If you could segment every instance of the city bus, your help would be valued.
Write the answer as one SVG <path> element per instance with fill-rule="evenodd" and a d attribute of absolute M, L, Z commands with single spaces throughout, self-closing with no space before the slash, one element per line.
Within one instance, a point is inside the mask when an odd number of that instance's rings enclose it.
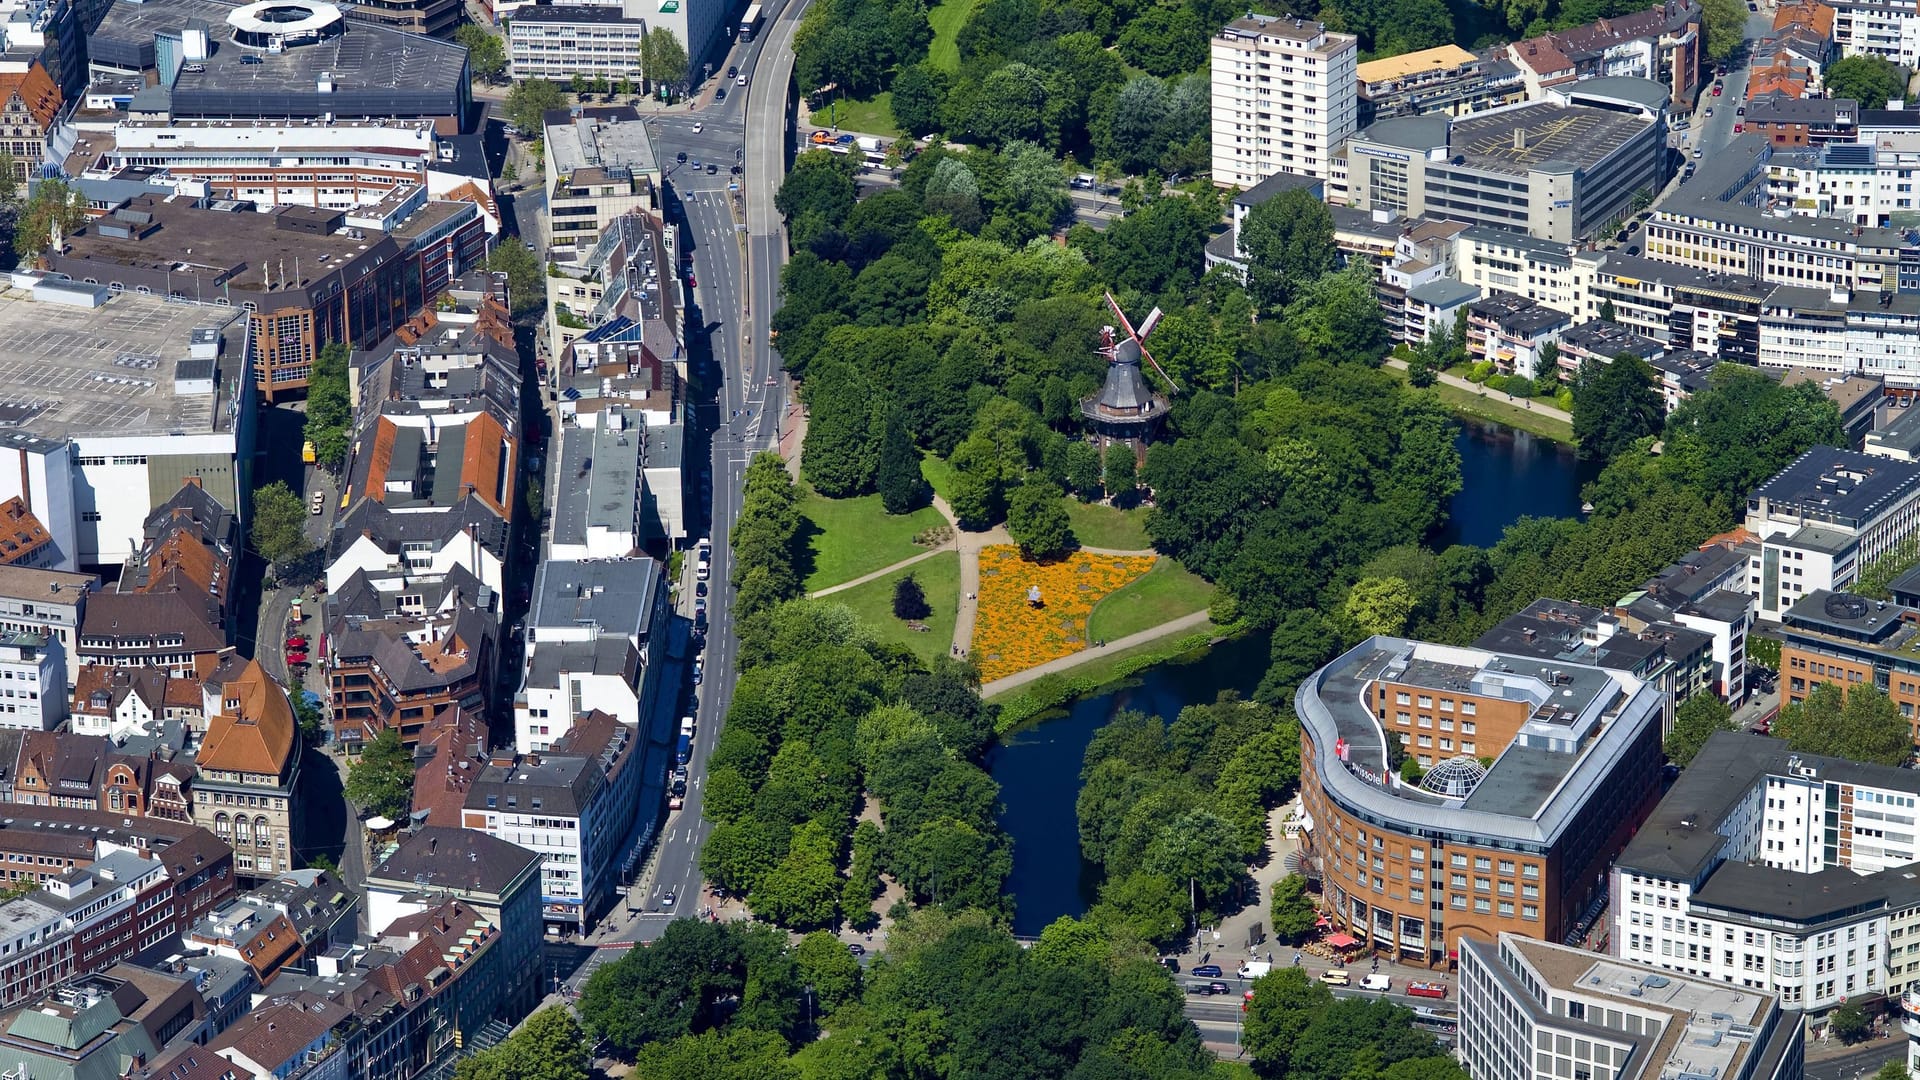
<path fill-rule="evenodd" d="M 761 21 L 762 15 L 762 4 L 753 2 L 746 10 L 739 25 L 737 36 L 738 41 L 743 43 L 752 41 Z"/>

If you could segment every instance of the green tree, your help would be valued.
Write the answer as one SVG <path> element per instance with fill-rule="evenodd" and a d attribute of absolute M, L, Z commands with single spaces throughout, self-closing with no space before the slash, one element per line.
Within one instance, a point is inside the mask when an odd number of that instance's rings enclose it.
<path fill-rule="evenodd" d="M 1396 636 L 1402 633 L 1418 601 L 1408 583 L 1398 578 L 1365 578 L 1355 583 L 1349 591 L 1343 607 L 1343 614 L 1363 632 L 1370 635 Z"/>
<path fill-rule="evenodd" d="M 1867 684 L 1857 684 L 1845 690 L 1833 683 L 1820 683 L 1812 688 L 1804 700 L 1784 707 L 1770 729 L 1773 735 L 1785 739 L 1793 750 L 1898 767 L 1907 764 L 1913 755 L 1912 728 L 1886 694 Z"/>
<path fill-rule="evenodd" d="M 1873 1074 L 1873 1080 L 1913 1080 L 1904 1059 L 1894 1059 L 1885 1063 Z"/>
<path fill-rule="evenodd" d="M 19 188 L 19 167 L 17 159 L 11 152 L 0 151 L 0 207 L 10 206 L 17 201 Z"/>
<path fill-rule="evenodd" d="M 1032 475 L 1014 491 L 1008 503 L 1007 524 L 1008 534 L 1020 547 L 1024 557 L 1031 560 L 1046 561 L 1065 555 L 1075 546 L 1075 539 L 1060 489 L 1037 475 Z"/>
<path fill-rule="evenodd" d="M 475 23 L 465 23 L 456 29 L 454 41 L 468 50 L 471 74 L 476 78 L 491 81 L 498 79 L 506 69 L 506 54 L 501 37 Z"/>
<path fill-rule="evenodd" d="M 932 609 L 927 600 L 923 589 L 914 574 L 910 573 L 896 581 L 893 593 L 892 608 L 896 618 L 909 621 L 924 620 L 932 614 Z"/>
<path fill-rule="evenodd" d="M 1920 563 L 1920 536 L 1908 535 L 1862 569 L 1850 591 L 1856 594 L 1879 600 L 1892 600 L 1891 583 Z"/>
<path fill-rule="evenodd" d="M 888 412 L 878 450 L 875 481 L 884 508 L 888 514 L 906 514 L 931 504 L 932 489 L 921 471 L 921 455 L 914 443 L 899 409 Z"/>
<path fill-rule="evenodd" d="M 1275 883 L 1269 914 L 1271 927 L 1276 938 L 1289 944 L 1299 944 L 1312 934 L 1317 921 L 1317 908 L 1308 893 L 1306 880 L 1298 874 L 1289 874 Z"/>
<path fill-rule="evenodd" d="M 690 60 L 686 49 L 675 34 L 667 27 L 654 27 L 648 31 L 641 45 L 641 61 L 644 77 L 656 85 L 663 84 L 671 88 L 681 88 L 687 84 L 690 73 Z"/>
<path fill-rule="evenodd" d="M 486 265 L 489 271 L 506 273 L 510 302 L 514 311 L 520 313 L 540 308 L 546 301 L 546 272 L 538 257 L 523 244 L 510 236 L 496 243 L 489 253 Z"/>
<path fill-rule="evenodd" d="M 1676 709 L 1673 727 L 1665 743 L 1665 751 L 1670 761 L 1682 767 L 1687 766 L 1714 732 L 1738 730 L 1732 722 L 1732 710 L 1727 704 L 1708 692 L 1698 692 L 1689 698 Z"/>
<path fill-rule="evenodd" d="M 1706 43 L 1706 53 L 1709 60 L 1717 63 L 1728 59 L 1743 40 L 1745 23 L 1748 13 L 1742 0 L 1704 0 L 1704 28 Z"/>
<path fill-rule="evenodd" d="M 529 138 L 540 138 L 544 131 L 544 116 L 549 110 L 564 109 L 567 104 L 565 96 L 559 85 L 543 78 L 529 78 L 515 83 L 507 95 L 504 108 L 505 117 Z"/>
<path fill-rule="evenodd" d="M 344 463 L 349 444 L 349 430 L 352 420 L 349 380 L 351 349 L 345 342 L 332 342 L 321 349 L 310 372 L 307 390 L 307 410 L 303 437 L 315 447 L 316 463 L 336 473 Z"/>
<path fill-rule="evenodd" d="M 296 559 L 313 550 L 313 546 L 304 535 L 308 514 L 299 496 L 293 493 L 283 481 L 276 481 L 254 492 L 254 509 L 250 532 L 252 547 L 271 565 Z"/>
<path fill-rule="evenodd" d="M 1333 241 L 1334 222 L 1328 205 L 1305 189 L 1288 189 L 1252 208 L 1239 230 L 1240 243 L 1247 256 L 1247 290 L 1263 310 L 1278 311 L 1290 303 L 1305 285 L 1334 269 L 1338 250 Z"/>
<path fill-rule="evenodd" d="M 1104 457 L 1105 473 L 1104 481 L 1107 492 L 1116 504 L 1123 507 L 1130 505 L 1139 485 L 1138 466 L 1135 448 L 1130 444 L 1119 441 L 1108 444 Z"/>
<path fill-rule="evenodd" d="M 1599 311 L 1598 318 L 1602 321 L 1609 323 L 1617 323 L 1617 317 L 1615 308 L 1611 300 L 1603 300 Z"/>
<path fill-rule="evenodd" d="M 818 1011 L 824 1014 L 858 998 L 862 979 L 862 966 L 839 939 L 824 931 L 816 931 L 803 937 L 794 950 L 794 957 L 800 974 L 815 995 Z"/>
<path fill-rule="evenodd" d="M 1099 451 L 1090 443 L 1084 440 L 1075 440 L 1067 446 L 1066 467 L 1066 482 L 1073 494 L 1083 502 L 1093 502 L 1102 496 L 1102 464 Z"/>
<path fill-rule="evenodd" d="M 1864 1008 L 1859 1003 L 1850 1001 L 1837 1007 L 1828 1017 L 1829 1028 L 1832 1035 L 1848 1045 L 1866 1039 L 1871 1032 L 1872 1023 Z"/>
<path fill-rule="evenodd" d="M 1829 65 L 1821 75 L 1829 97 L 1851 99 L 1865 109 L 1885 108 L 1888 102 L 1905 99 L 1908 72 L 1892 62 L 1879 56 L 1860 55 L 1846 57 Z"/>
<path fill-rule="evenodd" d="M 1276 968 L 1253 981 L 1245 1012 L 1243 1042 L 1259 1076 L 1288 1077 L 1297 1044 L 1308 1027 L 1333 1004 L 1332 994 L 1325 985 L 1311 980 L 1303 967 Z"/>
<path fill-rule="evenodd" d="M 589 1043 L 567 1007 L 557 1005 L 542 1009 L 528 1018 L 517 1032 L 501 1043 L 460 1061 L 455 1070 L 456 1080 L 586 1080 L 590 1075 L 591 1059 Z"/>
<path fill-rule="evenodd" d="M 1733 711 L 1727 704 L 1708 692 L 1697 692 L 1676 709 L 1674 723 L 1665 743 L 1665 751 L 1670 762 L 1683 767 L 1688 765 L 1710 736 L 1715 732 L 1737 730 L 1731 719 Z"/>
<path fill-rule="evenodd" d="M 382 728 L 374 738 L 365 744 L 358 759 L 349 768 L 343 789 L 347 798 L 362 808 L 395 821 L 405 820 L 411 809 L 415 770 L 412 752 L 402 743 L 397 728 Z"/>
<path fill-rule="evenodd" d="M 1572 424 L 1582 460 L 1608 462 L 1639 439 L 1659 431 L 1665 412 L 1650 368 L 1635 356 L 1622 355 L 1603 367 L 1590 362 L 1576 388 Z"/>
<path fill-rule="evenodd" d="M 802 395 L 809 411 L 809 422 L 801 456 L 802 475 L 823 497 L 840 498 L 864 494 L 873 490 L 882 441 L 874 415 L 879 404 L 879 390 L 869 380 L 864 370 L 854 363 L 821 356 L 809 366 L 807 378 L 802 386 Z"/>
<path fill-rule="evenodd" d="M 801 594 L 802 588 L 794 560 L 801 519 L 798 509 L 798 494 L 783 461 L 776 454 L 763 452 L 750 461 L 744 483 L 741 508 L 730 536 L 734 561 L 733 582 L 740 594 L 735 599 L 742 620 Z"/>
<path fill-rule="evenodd" d="M 581 1025 L 595 1038 L 604 1039 L 619 1052 L 629 1054 L 648 1044 L 704 1030 L 719 1023 L 745 988 L 747 971 L 742 938 L 748 931 L 734 924 L 682 919 L 671 922 L 650 948 L 636 949 L 596 969 L 582 990 L 577 1005 Z"/>
<path fill-rule="evenodd" d="M 1813 445 L 1846 446 L 1847 442 L 1838 411 L 1817 383 L 1806 382 L 1786 387 L 1763 372 L 1736 364 L 1719 364 L 1709 374 L 1709 387 L 1681 404 L 1668 419 L 1663 437 L 1661 471 L 1734 517 L 1744 512 L 1747 494 Z"/>
<path fill-rule="evenodd" d="M 86 222 L 86 203 L 82 194 L 58 178 L 47 178 L 34 182 L 30 196 L 15 222 L 14 246 L 16 253 L 29 262 L 37 258 L 51 245 L 53 230 L 57 227 L 64 238 L 80 228 Z"/>
<path fill-rule="evenodd" d="M 900 127 L 918 137 L 925 137 L 940 129 L 940 109 L 950 89 L 951 79 L 947 72 L 927 63 L 906 66 L 893 78 L 891 99 L 893 115 Z"/>

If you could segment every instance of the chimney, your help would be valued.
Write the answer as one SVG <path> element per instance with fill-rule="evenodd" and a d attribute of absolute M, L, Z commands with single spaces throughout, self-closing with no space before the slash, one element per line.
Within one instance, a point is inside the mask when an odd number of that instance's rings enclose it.
<path fill-rule="evenodd" d="M 437 836 L 429 836 L 429 852 L 434 853 L 437 849 Z"/>

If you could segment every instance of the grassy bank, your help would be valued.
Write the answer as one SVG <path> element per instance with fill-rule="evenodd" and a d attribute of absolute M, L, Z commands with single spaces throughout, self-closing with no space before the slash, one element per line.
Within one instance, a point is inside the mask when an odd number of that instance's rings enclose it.
<path fill-rule="evenodd" d="M 1215 643 L 1246 631 L 1244 624 L 1227 627 L 1209 627 L 1187 634 L 1137 646 L 1091 660 L 1069 671 L 1046 676 L 1002 694 L 995 694 L 989 698 L 1002 706 L 997 728 L 1003 734 L 1041 719 L 1045 714 L 1121 681 L 1145 669 L 1197 653 Z"/>
<path fill-rule="evenodd" d="M 813 111 L 811 118 L 817 126 L 833 125 L 843 130 L 896 138 L 903 134 L 892 114 L 890 91 L 884 91 L 867 101 L 839 98 L 829 109 Z"/>
<path fill-rule="evenodd" d="M 1440 400 L 1456 413 L 1505 425 L 1571 446 L 1576 444 L 1570 424 L 1524 407 L 1517 401 L 1508 402 L 1505 394 L 1492 391 L 1482 394 L 1436 381 L 1431 388 L 1439 395 Z M 1404 370 L 1388 366 L 1381 369 L 1404 380 L 1407 374 Z"/>
<path fill-rule="evenodd" d="M 946 0 L 928 11 L 928 20 L 935 34 L 929 48 L 928 59 L 933 66 L 949 73 L 957 72 L 960 61 L 957 35 L 979 3 L 979 0 Z"/>
<path fill-rule="evenodd" d="M 1214 586 L 1171 559 L 1162 557 L 1146 576 L 1102 600 L 1094 609 L 1088 623 L 1088 635 L 1091 640 L 1114 641 L 1207 608 L 1213 596 Z"/>

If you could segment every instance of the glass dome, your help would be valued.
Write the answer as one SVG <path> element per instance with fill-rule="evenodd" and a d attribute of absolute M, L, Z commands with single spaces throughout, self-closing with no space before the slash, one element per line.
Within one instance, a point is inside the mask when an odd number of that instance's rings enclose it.
<path fill-rule="evenodd" d="M 1463 799 L 1471 794 L 1488 771 L 1477 758 L 1461 755 L 1442 760 L 1425 774 L 1419 785 L 1423 790 L 1446 797 Z"/>

